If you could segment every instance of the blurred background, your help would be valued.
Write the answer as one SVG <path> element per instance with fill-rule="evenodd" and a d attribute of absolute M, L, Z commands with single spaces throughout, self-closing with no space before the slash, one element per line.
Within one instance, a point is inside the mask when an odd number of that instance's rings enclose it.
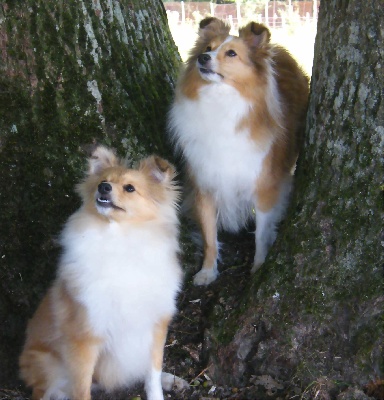
<path fill-rule="evenodd" d="M 167 14 L 170 29 L 182 59 L 186 61 L 189 51 L 195 42 L 199 21 L 208 16 L 213 16 L 227 21 L 232 28 L 231 33 L 237 34 L 237 29 L 251 21 L 263 23 L 270 28 L 272 36 L 272 42 L 280 44 L 289 50 L 309 76 L 311 76 L 319 4 L 320 0 L 306 1 L 296 1 L 288 0 L 284 1 L 268 0 L 226 0 L 217 0 L 217 2 L 197 1 L 163 1 Z"/>

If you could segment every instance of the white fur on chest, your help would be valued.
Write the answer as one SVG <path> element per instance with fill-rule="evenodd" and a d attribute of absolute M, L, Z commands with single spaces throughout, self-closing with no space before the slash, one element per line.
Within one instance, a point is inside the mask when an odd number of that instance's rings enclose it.
<path fill-rule="evenodd" d="M 126 232 L 117 223 L 112 223 L 104 230 L 90 228 L 80 232 L 73 232 L 69 229 L 65 230 L 62 239 L 65 249 L 58 277 L 65 280 L 79 302 L 85 306 L 93 333 L 105 339 L 104 346 L 99 363 L 109 384 L 116 384 L 142 379 L 149 367 L 150 359 L 150 351 L 154 326 L 161 318 L 173 316 L 175 309 L 175 299 L 181 283 L 181 274 L 176 257 L 177 247 L 176 238 L 162 237 L 149 229 L 136 229 Z"/>
<path fill-rule="evenodd" d="M 178 99 L 173 106 L 170 115 L 170 130 L 177 145 L 183 153 L 193 174 L 197 184 L 201 189 L 210 192 L 215 197 L 218 209 L 219 221 L 224 228 L 231 230 L 236 230 L 244 224 L 254 204 L 254 194 L 256 181 L 261 172 L 263 161 L 269 150 L 271 143 L 257 144 L 250 136 L 250 132 L 246 129 L 239 131 L 238 127 L 243 119 L 248 117 L 252 106 L 233 87 L 222 84 L 211 84 L 200 89 L 198 100 L 191 100 L 184 97 Z"/>

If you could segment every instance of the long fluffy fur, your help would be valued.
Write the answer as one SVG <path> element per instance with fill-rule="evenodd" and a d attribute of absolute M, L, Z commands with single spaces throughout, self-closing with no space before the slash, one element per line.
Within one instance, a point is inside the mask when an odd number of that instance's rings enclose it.
<path fill-rule="evenodd" d="M 138 170 L 129 169 L 107 148 L 97 147 L 89 160 L 89 166 L 86 179 L 76 187 L 83 201 L 82 207 L 70 217 L 61 235 L 62 254 L 56 279 L 28 325 L 26 344 L 20 358 L 21 377 L 33 388 L 33 399 L 62 399 L 67 398 L 89 400 L 92 381 L 109 390 L 141 381 L 145 382 L 148 399 L 155 400 L 163 399 L 160 380 L 163 348 L 169 322 L 175 311 L 175 298 L 181 284 L 182 275 L 177 256 L 179 250 L 177 206 L 179 192 L 174 183 L 175 172 L 172 166 L 158 157 L 151 157 L 141 162 Z"/>
<path fill-rule="evenodd" d="M 183 154 L 188 174 L 194 188 L 195 210 L 202 229 L 205 242 L 205 254 L 202 271 L 195 278 L 195 284 L 208 284 L 217 277 L 216 262 L 217 250 L 215 246 L 216 218 L 218 227 L 235 232 L 242 227 L 252 215 L 252 209 L 256 210 L 256 240 L 255 271 L 262 263 L 269 247 L 275 239 L 275 227 L 283 216 L 291 186 L 291 172 L 296 161 L 304 126 L 308 94 L 308 79 L 288 52 L 283 48 L 270 43 L 270 32 L 265 26 L 253 22 L 239 30 L 239 37 L 229 35 L 229 26 L 215 18 L 207 18 L 200 23 L 199 36 L 178 82 L 175 99 L 169 114 L 168 124 L 171 138 L 177 149 Z"/>

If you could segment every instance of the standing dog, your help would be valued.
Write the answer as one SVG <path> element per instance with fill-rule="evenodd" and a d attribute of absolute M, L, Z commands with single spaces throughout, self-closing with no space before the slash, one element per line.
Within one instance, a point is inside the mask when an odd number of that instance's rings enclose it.
<path fill-rule="evenodd" d="M 283 217 L 292 183 L 292 172 L 298 155 L 299 141 L 304 128 L 309 88 L 308 79 L 292 57 L 284 48 L 270 44 L 270 33 L 266 26 L 252 22 L 240 30 L 239 37 L 229 35 L 229 26 L 215 18 L 207 18 L 200 22 L 199 37 L 178 83 L 175 100 L 170 111 L 168 124 L 172 140 L 183 155 L 187 165 L 187 169 L 193 188 L 195 211 L 202 231 L 204 243 L 204 259 L 202 269 L 194 278 L 195 285 L 207 285 L 217 278 L 217 226 L 230 231 L 236 231 L 243 226 L 255 210 L 256 218 L 256 230 L 255 234 L 256 252 L 252 271 L 257 270 L 264 261 L 269 248 L 276 238 L 276 225 Z"/>
<path fill-rule="evenodd" d="M 182 274 L 177 257 L 178 249 L 178 226 L 177 209 L 178 191 L 173 182 L 175 171 L 169 163 L 157 157 L 152 157 L 142 161 L 137 170 L 129 169 L 117 159 L 112 151 L 103 147 L 97 147 L 89 160 L 88 176 L 77 188 L 83 202 L 82 206 L 68 221 L 61 236 L 63 251 L 56 279 L 28 325 L 26 342 L 20 358 L 21 377 L 33 388 L 33 399 L 60 399 L 91 400 L 91 386 L 93 381 L 108 390 L 144 380 L 148 400 L 162 400 L 161 372 L 164 346 L 169 323 L 175 311 L 175 298 L 181 284 Z"/>

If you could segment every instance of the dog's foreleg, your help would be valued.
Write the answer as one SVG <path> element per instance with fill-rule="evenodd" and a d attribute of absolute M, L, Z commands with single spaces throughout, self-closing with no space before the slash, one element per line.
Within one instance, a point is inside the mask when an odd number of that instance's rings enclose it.
<path fill-rule="evenodd" d="M 99 353 L 100 340 L 95 338 L 81 337 L 82 338 L 71 339 L 67 341 L 63 350 L 65 353 L 65 360 L 69 375 L 71 387 L 71 400 L 91 400 L 91 392 L 92 378 Z"/>
<path fill-rule="evenodd" d="M 171 318 L 167 317 L 162 319 L 155 325 L 153 335 L 153 340 L 151 352 L 151 365 L 149 373 L 145 380 L 145 389 L 147 396 L 148 400 L 164 400 L 161 381 L 164 347 L 168 330 L 168 328 Z"/>
<path fill-rule="evenodd" d="M 216 279 L 218 275 L 217 266 L 218 247 L 217 242 L 217 211 L 215 203 L 211 195 L 197 191 L 195 202 L 195 212 L 202 232 L 204 248 L 204 258 L 202 268 L 194 277 L 194 285 L 207 285 Z"/>

